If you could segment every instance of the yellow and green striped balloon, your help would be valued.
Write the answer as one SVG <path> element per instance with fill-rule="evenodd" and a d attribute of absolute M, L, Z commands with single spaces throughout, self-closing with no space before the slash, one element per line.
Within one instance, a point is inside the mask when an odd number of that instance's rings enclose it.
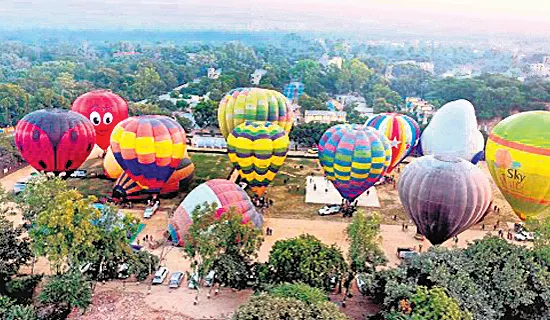
<path fill-rule="evenodd" d="M 238 88 L 228 92 L 220 102 L 218 112 L 218 119 L 220 130 L 226 139 L 233 130 L 236 127 L 246 121 L 268 121 L 278 125 L 283 128 L 286 132 L 290 132 L 293 120 L 293 113 L 286 97 L 277 91 L 259 88 Z"/>
<path fill-rule="evenodd" d="M 238 171 L 242 179 L 248 183 L 253 191 L 259 196 L 263 194 L 270 182 L 274 180 L 276 174 L 285 161 L 289 145 L 289 138 L 287 133 L 283 128 L 276 124 L 271 122 L 246 121 L 235 128 L 229 135 L 227 141 L 228 157 Z"/>

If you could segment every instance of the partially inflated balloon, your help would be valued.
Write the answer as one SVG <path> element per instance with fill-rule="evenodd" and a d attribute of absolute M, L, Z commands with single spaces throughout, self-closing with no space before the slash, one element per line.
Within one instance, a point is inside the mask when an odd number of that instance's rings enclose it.
<path fill-rule="evenodd" d="M 247 194 L 237 185 L 231 181 L 220 179 L 214 179 L 201 184 L 190 192 L 176 210 L 172 219 L 168 227 L 172 240 L 180 245 L 184 245 L 184 239 L 188 229 L 193 222 L 193 212 L 197 207 L 206 203 L 211 204 L 215 203 L 219 209 L 226 210 L 233 208 L 243 216 L 242 223 L 252 223 L 256 228 L 261 228 L 263 223 L 263 218 L 256 210 Z"/>
<path fill-rule="evenodd" d="M 529 217 L 534 217 L 542 213 L 550 212 L 550 112 L 544 111 L 533 111 L 518 114 L 508 117 L 495 126 L 490 134 L 486 149 L 486 161 L 491 174 L 497 185 L 518 216 L 523 220 Z"/>
<path fill-rule="evenodd" d="M 432 155 L 437 154 L 455 156 L 471 161 L 478 153 L 483 151 L 484 147 L 484 140 L 480 131 L 479 131 L 474 107 L 468 100 L 458 100 L 447 103 L 437 111 L 427 127 L 423 132 L 420 139 L 421 149 L 424 155 Z"/>
<path fill-rule="evenodd" d="M 401 201 L 410 218 L 414 221 L 419 233 L 424 235 L 434 245 L 440 244 L 452 237 L 457 235 L 483 219 L 488 212 L 492 199 L 491 185 L 488 179 L 481 169 L 469 162 L 458 157 L 435 155 L 437 156 L 426 156 L 416 159 L 405 167 L 398 180 L 398 190 Z"/>
<path fill-rule="evenodd" d="M 164 196 L 174 195 L 176 193 L 188 187 L 194 176 L 195 167 L 190 158 L 186 157 L 181 162 L 178 167 L 162 187 L 159 193 Z M 113 198 L 117 199 L 134 200 L 143 199 L 151 196 L 152 193 L 158 193 L 156 192 L 151 192 L 151 189 L 145 189 L 129 177 L 127 173 L 123 172 L 122 173 L 115 183 L 113 190 Z"/>
<path fill-rule="evenodd" d="M 415 120 L 408 116 L 395 113 L 383 113 L 370 118 L 366 124 L 366 125 L 374 128 L 378 130 L 386 136 L 390 142 L 392 153 L 391 161 L 387 171 L 389 173 L 403 160 L 410 154 L 418 142 L 420 135 L 420 130 L 418 125 Z"/>
<path fill-rule="evenodd" d="M 111 137 L 111 147 L 115 158 L 126 174 L 142 188 L 151 189 L 150 192 L 160 191 L 172 174 L 178 167 L 186 152 L 186 137 L 183 128 L 174 120 L 165 116 L 140 116 L 126 119 L 116 126 Z"/>
<path fill-rule="evenodd" d="M 40 171 L 59 173 L 74 171 L 85 161 L 91 152 L 95 143 L 95 131 L 90 121 L 80 114 L 70 111 L 58 109 L 33 111 L 18 122 L 15 131 L 15 141 L 18 149 L 24 159 L 34 168 Z"/>
<path fill-rule="evenodd" d="M 228 92 L 220 102 L 218 112 L 218 119 L 220 130 L 226 139 L 234 128 L 246 121 L 269 121 L 282 127 L 285 131 L 289 132 L 292 126 L 293 118 L 293 113 L 287 101 L 286 97 L 277 91 L 258 88 L 239 88 Z"/>
<path fill-rule="evenodd" d="M 95 90 L 84 94 L 78 97 L 73 103 L 71 109 L 83 115 L 91 121 L 95 129 L 96 135 L 96 143 L 101 149 L 105 150 L 109 147 L 111 134 L 115 126 L 120 122 L 128 117 L 128 105 L 126 101 L 119 96 L 107 90 Z"/>
<path fill-rule="evenodd" d="M 357 125 L 338 125 L 330 128 L 324 133 L 319 143 L 319 159 L 326 176 L 333 184 L 343 197 L 349 201 L 353 201 L 365 191 L 375 184 L 385 173 L 391 161 L 391 147 L 386 137 L 374 128 Z"/>
<path fill-rule="evenodd" d="M 268 122 L 255 122 L 247 121 L 234 129 L 227 139 L 227 143 L 228 157 L 238 171 L 241 177 L 249 184 L 251 188 L 258 196 L 262 195 L 269 184 L 275 177 L 279 169 L 285 160 L 289 145 L 289 139 L 286 131 L 278 125 Z"/>

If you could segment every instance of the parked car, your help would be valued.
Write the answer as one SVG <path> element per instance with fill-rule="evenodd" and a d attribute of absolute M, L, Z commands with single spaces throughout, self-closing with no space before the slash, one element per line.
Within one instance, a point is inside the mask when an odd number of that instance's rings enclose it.
<path fill-rule="evenodd" d="M 72 178 L 86 178 L 87 174 L 87 171 L 85 170 L 76 170 L 69 176 Z"/>
<path fill-rule="evenodd" d="M 145 208 L 144 214 L 144 218 L 151 218 L 154 213 L 159 209 L 159 202 L 155 202 L 154 204 Z"/>
<path fill-rule="evenodd" d="M 162 284 L 166 278 L 168 274 L 168 269 L 165 267 L 160 267 L 155 273 L 152 283 L 153 285 L 158 284 Z"/>
<path fill-rule="evenodd" d="M 173 272 L 171 276 L 169 282 L 169 288 L 176 288 L 180 287 L 182 280 L 183 282 L 184 277 L 184 273 L 182 272 Z"/>
<path fill-rule="evenodd" d="M 311 148 L 307 150 L 308 153 L 313 154 L 317 154 L 318 152 L 318 148 L 314 147 L 315 148 Z"/>
<path fill-rule="evenodd" d="M 117 277 L 120 279 L 125 279 L 129 278 L 130 275 L 128 271 L 129 271 L 129 267 L 127 263 L 122 263 L 118 268 L 118 273 Z"/>
<path fill-rule="evenodd" d="M 413 258 L 413 257 L 418 255 L 419 253 L 414 250 L 414 248 L 397 248 L 397 257 L 401 259 L 407 260 Z"/>
<path fill-rule="evenodd" d="M 188 288 L 191 289 L 196 289 L 199 283 L 199 278 L 197 273 L 193 273 L 188 279 Z"/>
<path fill-rule="evenodd" d="M 205 277 L 204 281 L 204 285 L 207 287 L 211 287 L 213 284 L 215 273 L 215 271 L 210 271 Z"/>
<path fill-rule="evenodd" d="M 514 237 L 516 241 L 534 241 L 534 237 L 533 233 L 525 231 L 522 231 L 515 234 Z"/>
<path fill-rule="evenodd" d="M 329 206 L 326 206 L 318 210 L 318 214 L 322 216 L 336 214 L 340 212 L 341 210 L 341 206 L 339 205 L 333 205 Z"/>
<path fill-rule="evenodd" d="M 16 194 L 16 195 L 22 192 L 26 189 L 26 181 L 20 180 L 22 181 L 17 181 L 14 186 L 13 189 L 14 194 Z"/>
<path fill-rule="evenodd" d="M 361 273 L 359 273 L 356 277 L 357 287 L 359 290 L 361 294 L 366 295 L 367 293 L 367 283 L 365 274 Z"/>

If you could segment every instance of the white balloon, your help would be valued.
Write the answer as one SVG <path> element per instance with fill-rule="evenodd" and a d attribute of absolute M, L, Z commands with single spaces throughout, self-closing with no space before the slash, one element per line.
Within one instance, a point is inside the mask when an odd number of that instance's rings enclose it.
<path fill-rule="evenodd" d="M 479 130 L 474 107 L 468 100 L 456 100 L 446 104 L 437 111 L 431 121 L 422 134 L 420 141 L 422 149 L 423 155 L 446 155 L 459 157 L 469 161 L 478 153 L 484 150 L 484 140 L 483 136 Z"/>

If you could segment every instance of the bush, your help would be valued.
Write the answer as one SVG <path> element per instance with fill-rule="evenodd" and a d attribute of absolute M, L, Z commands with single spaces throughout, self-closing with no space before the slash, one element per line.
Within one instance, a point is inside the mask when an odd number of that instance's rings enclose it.
<path fill-rule="evenodd" d="M 340 249 L 334 245 L 328 246 L 313 236 L 309 235 L 302 235 L 295 238 L 278 241 L 275 243 L 271 250 L 268 263 L 261 269 L 258 277 L 264 284 L 269 283 L 273 284 L 298 282 L 300 281 L 308 285 L 329 291 L 333 289 L 335 285 L 334 278 L 338 281 L 342 279 L 343 275 L 347 272 L 348 268 Z"/>
<path fill-rule="evenodd" d="M 233 320 L 309 320 L 313 319 L 322 320 L 348 320 L 349 318 L 339 310 L 337 306 L 329 302 L 324 302 L 309 304 L 302 301 L 290 298 L 282 298 L 271 296 L 266 294 L 262 294 L 258 296 L 252 297 L 250 301 L 240 306 L 233 316 Z"/>
<path fill-rule="evenodd" d="M 272 288 L 268 291 L 271 296 L 281 298 L 292 298 L 310 304 L 326 302 L 328 299 L 328 297 L 323 290 L 309 286 L 305 284 L 301 283 L 285 283 Z"/>
<path fill-rule="evenodd" d="M 92 292 L 90 284 L 79 272 L 73 272 L 54 276 L 49 279 L 39 297 L 39 302 L 46 304 L 51 304 L 62 307 L 60 309 L 70 310 L 76 307 L 82 309 L 87 308 L 92 299 Z"/>
<path fill-rule="evenodd" d="M 14 305 L 5 316 L 6 317 L 1 319 L 10 320 L 36 320 L 37 316 L 34 307 L 31 305 Z"/>
<path fill-rule="evenodd" d="M 531 250 L 521 246 L 516 246 L 496 237 L 489 237 L 475 242 L 466 249 L 460 250 L 451 250 L 443 248 L 434 248 L 407 263 L 403 263 L 397 268 L 376 273 L 368 292 L 376 303 L 381 304 L 386 311 L 397 309 L 401 300 L 408 299 L 416 293 L 419 285 L 429 289 L 436 287 L 444 288 L 448 295 L 455 299 L 461 309 L 470 311 L 474 320 L 482 320 L 513 319 L 517 320 L 538 319 L 546 319 L 550 305 L 550 266 Z"/>
<path fill-rule="evenodd" d="M 7 285 L 7 288 L 6 288 L 8 296 L 16 300 L 16 303 L 21 304 L 30 304 L 36 287 L 40 282 L 42 278 L 42 275 L 29 275 L 31 276 L 26 276 L 12 279 Z"/>

